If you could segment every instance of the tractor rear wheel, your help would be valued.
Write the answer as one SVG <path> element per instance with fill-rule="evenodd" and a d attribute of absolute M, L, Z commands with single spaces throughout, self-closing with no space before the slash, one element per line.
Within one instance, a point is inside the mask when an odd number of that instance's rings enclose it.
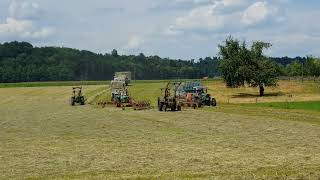
<path fill-rule="evenodd" d="M 70 101 L 70 105 L 73 106 L 75 105 L 75 101 L 74 97 L 71 97 Z"/>
<path fill-rule="evenodd" d="M 171 109 L 170 107 L 171 111 L 176 111 L 177 110 L 177 106 L 175 102 L 171 107 Z"/>
<path fill-rule="evenodd" d="M 217 106 L 217 103 L 215 98 L 212 98 L 211 102 L 211 106 Z"/>

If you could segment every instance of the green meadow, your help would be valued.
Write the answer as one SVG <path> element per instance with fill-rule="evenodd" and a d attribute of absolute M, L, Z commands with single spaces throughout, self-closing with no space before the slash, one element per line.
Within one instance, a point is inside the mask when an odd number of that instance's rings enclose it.
<path fill-rule="evenodd" d="M 159 112 L 155 109 L 138 111 L 128 108 L 122 110 L 110 105 L 104 108 L 94 105 L 100 100 L 110 99 L 109 82 L 83 82 L 64 82 L 50 83 L 50 87 L 45 83 L 31 83 L 33 87 L 12 84 L 0 89 L 0 179 L 318 179 L 320 175 L 320 113 L 319 108 L 320 94 L 317 83 L 312 82 L 280 81 L 279 86 L 266 89 L 266 97 L 257 97 L 258 90 L 254 88 L 227 89 L 221 80 L 212 80 L 203 82 L 209 87 L 209 92 L 218 100 L 218 106 L 195 109 L 184 108 L 182 112 Z M 139 81 L 129 85 L 129 93 L 136 100 L 149 100 L 155 107 L 157 98 L 161 94 L 159 89 L 166 85 L 166 81 Z M 68 104 L 73 85 L 82 85 L 84 93 L 90 104 L 72 107 Z"/>

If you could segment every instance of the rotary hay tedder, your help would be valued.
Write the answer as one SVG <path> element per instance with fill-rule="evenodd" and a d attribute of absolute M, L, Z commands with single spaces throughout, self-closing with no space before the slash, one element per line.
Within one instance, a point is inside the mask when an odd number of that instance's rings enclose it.
<path fill-rule="evenodd" d="M 150 109 L 150 102 L 148 101 L 137 101 L 135 100 L 129 95 L 128 90 L 125 84 L 125 82 L 121 81 L 112 81 L 111 84 L 111 101 L 108 101 L 102 100 L 96 103 L 98 105 L 104 108 L 105 106 L 110 105 L 115 105 L 116 107 L 120 107 L 123 109 L 125 109 L 127 107 L 133 107 L 134 110 L 139 110 Z"/>

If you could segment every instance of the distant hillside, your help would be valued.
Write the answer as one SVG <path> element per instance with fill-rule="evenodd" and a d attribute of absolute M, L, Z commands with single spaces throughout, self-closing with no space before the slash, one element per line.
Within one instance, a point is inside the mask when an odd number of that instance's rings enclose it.
<path fill-rule="evenodd" d="M 0 44 L 0 82 L 19 82 L 42 81 L 88 80 L 111 80 L 115 71 L 132 71 L 136 79 L 187 79 L 219 76 L 219 62 L 217 57 L 207 57 L 196 61 L 192 60 L 177 60 L 165 58 L 161 58 L 158 56 L 151 56 L 147 57 L 143 54 L 136 55 L 118 55 L 117 51 L 113 50 L 110 54 L 98 54 L 88 51 L 81 51 L 76 49 L 52 47 L 33 47 L 30 43 L 24 42 L 13 42 Z M 304 58 L 286 58 L 272 58 L 277 62 L 283 65 L 289 64 L 296 60 L 303 61 Z"/>

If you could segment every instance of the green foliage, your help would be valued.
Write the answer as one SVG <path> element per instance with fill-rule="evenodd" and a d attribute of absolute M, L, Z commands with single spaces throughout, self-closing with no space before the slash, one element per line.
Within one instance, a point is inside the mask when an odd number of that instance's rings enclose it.
<path fill-rule="evenodd" d="M 244 67 L 246 67 L 247 77 L 248 77 L 247 81 L 250 85 L 254 87 L 259 86 L 259 87 L 268 86 L 275 86 L 278 80 L 277 78 L 279 73 L 276 64 L 272 61 L 263 55 L 263 49 L 265 49 L 271 47 L 271 44 L 262 42 L 254 42 L 251 48 L 251 51 L 248 51 L 248 53 L 251 53 L 251 59 L 247 61 L 250 62 Z"/>
<path fill-rule="evenodd" d="M 308 76 L 315 76 L 319 77 L 320 75 L 320 60 L 315 58 L 311 56 L 308 56 L 306 61 L 303 65 L 303 71 L 304 71 L 303 73 Z"/>
<path fill-rule="evenodd" d="M 196 64 L 192 61 L 174 60 L 157 56 L 151 56 L 147 57 L 141 53 L 137 56 L 132 55 L 128 56 L 123 55 L 119 55 L 115 49 L 109 54 L 104 55 L 93 53 L 89 51 L 81 51 L 74 49 L 67 48 L 47 47 L 40 48 L 34 47 L 30 44 L 25 42 L 13 42 L 9 43 L 0 44 L 0 83 L 43 81 L 64 81 L 111 80 L 116 71 L 130 71 L 135 75 L 135 79 L 148 79 L 152 80 L 159 79 L 180 79 L 201 78 L 205 76 L 215 76 L 219 75 L 218 68 L 218 62 L 217 58 L 209 58 L 201 59 Z"/>
<path fill-rule="evenodd" d="M 118 57 L 119 56 L 117 50 L 115 49 L 113 49 L 111 53 L 112 56 L 114 57 Z"/>
<path fill-rule="evenodd" d="M 299 61 L 294 61 L 294 62 L 288 65 L 287 64 L 286 71 L 287 75 L 292 76 L 300 76 L 302 73 L 302 63 L 298 62 Z"/>
<path fill-rule="evenodd" d="M 286 75 L 289 76 L 312 76 L 319 77 L 320 75 L 320 60 L 315 58 L 311 56 L 309 56 L 302 61 L 300 61 L 296 60 L 290 64 L 289 64 L 285 67 Z"/>
<path fill-rule="evenodd" d="M 142 53 L 136 56 L 132 55 L 119 55 L 115 49 L 111 54 L 100 54 L 68 48 L 47 47 L 37 48 L 26 42 L 13 42 L 0 44 L 0 83 L 21 82 L 56 81 L 72 81 L 103 80 L 112 80 L 115 71 L 131 71 L 135 78 L 141 80 L 150 79 L 148 80 L 167 79 L 190 79 L 208 77 L 221 76 L 221 72 L 229 87 L 237 87 L 243 85 L 249 72 L 246 68 L 239 69 L 235 68 L 243 64 L 250 64 L 251 56 L 250 54 L 251 50 L 246 48 L 246 44 L 230 38 L 228 38 L 228 45 L 225 49 L 224 46 L 219 46 L 221 50 L 220 56 L 229 60 L 220 62 L 221 71 L 220 71 L 218 58 L 212 57 L 201 58 L 197 61 L 175 60 L 167 58 L 161 58 L 158 56 L 146 56 Z M 312 57 L 303 58 L 299 57 L 293 58 L 284 57 L 282 58 L 272 58 L 273 62 L 278 63 L 277 68 L 282 76 L 301 76 L 302 72 L 302 62 L 303 68 L 304 76 L 320 76 L 320 61 Z M 260 47 L 255 47 L 258 54 L 264 49 Z"/>
<path fill-rule="evenodd" d="M 241 46 L 239 41 L 232 38 L 233 37 L 228 37 L 225 42 L 225 45 L 219 45 L 220 53 L 219 51 L 220 59 L 220 67 L 222 74 L 227 86 L 230 87 L 236 87 L 243 86 L 245 81 L 246 76 L 245 75 L 245 71 L 240 67 L 243 66 L 247 59 L 246 55 L 247 55 L 246 51 L 247 51 L 245 43 Z"/>
<path fill-rule="evenodd" d="M 260 94 L 263 96 L 264 86 L 271 86 L 276 85 L 278 74 L 279 74 L 277 66 L 275 63 L 263 55 L 263 50 L 270 47 L 271 44 L 263 42 L 258 41 L 253 43 L 250 50 L 248 49 L 246 43 L 244 42 L 240 44 L 240 41 L 236 40 L 229 36 L 226 40 L 224 45 L 219 45 L 220 51 L 220 66 L 222 74 L 227 86 L 235 88 L 236 87 L 242 86 L 246 83 L 253 87 L 260 86 Z"/>

